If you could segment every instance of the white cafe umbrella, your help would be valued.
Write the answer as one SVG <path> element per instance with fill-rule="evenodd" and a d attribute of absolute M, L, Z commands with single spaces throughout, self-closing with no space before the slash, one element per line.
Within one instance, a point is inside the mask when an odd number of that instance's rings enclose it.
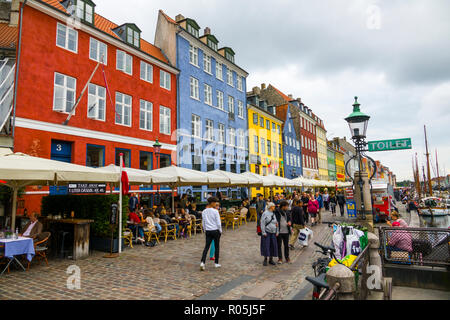
<path fill-rule="evenodd" d="M 220 183 L 216 184 L 211 184 L 208 186 L 217 188 L 221 187 L 225 187 L 238 186 L 245 187 L 249 185 L 250 183 L 248 178 L 239 174 L 234 173 L 225 171 L 218 170 L 214 170 L 206 173 L 210 178 L 222 178 L 227 181 L 226 182 L 221 184 Z"/>
<path fill-rule="evenodd" d="M 145 184 L 147 185 L 152 184 L 152 181 L 149 172 L 151 171 L 139 170 L 140 169 L 126 168 L 124 166 L 123 171 L 127 172 L 128 179 L 130 184 L 137 185 Z M 120 166 L 118 166 L 111 164 L 111 165 L 97 169 L 100 170 L 120 174 Z M 118 182 L 120 181 L 115 181 Z"/>
<path fill-rule="evenodd" d="M 69 163 L 29 156 L 21 153 L 17 153 L 0 156 L 0 180 L 6 181 L 6 185 L 13 189 L 13 202 L 11 227 L 14 231 L 15 227 L 17 193 L 20 188 L 30 185 L 65 184 L 71 182 L 83 182 L 92 183 L 97 182 L 110 183 L 119 181 L 119 174 Z"/>

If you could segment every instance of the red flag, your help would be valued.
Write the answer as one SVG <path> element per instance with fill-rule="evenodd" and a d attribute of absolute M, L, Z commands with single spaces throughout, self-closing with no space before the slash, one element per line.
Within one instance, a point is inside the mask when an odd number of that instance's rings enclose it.
<path fill-rule="evenodd" d="M 124 169 L 122 172 L 121 180 L 122 184 L 122 193 L 123 195 L 127 195 L 129 192 L 129 181 L 127 173 Z"/>

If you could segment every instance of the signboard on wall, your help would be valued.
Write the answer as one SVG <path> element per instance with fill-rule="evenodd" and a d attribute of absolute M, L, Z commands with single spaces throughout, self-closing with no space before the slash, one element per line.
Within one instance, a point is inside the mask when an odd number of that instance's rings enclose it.
<path fill-rule="evenodd" d="M 87 184 L 79 183 L 75 183 L 73 184 L 69 184 L 68 187 L 68 193 L 71 194 L 105 194 L 106 192 L 106 184 L 101 184 L 85 183 Z"/>
<path fill-rule="evenodd" d="M 378 141 L 374 141 L 368 142 L 369 152 L 388 151 L 411 149 L 412 149 L 412 143 L 411 138 L 407 138 L 403 139 L 387 140 Z"/>

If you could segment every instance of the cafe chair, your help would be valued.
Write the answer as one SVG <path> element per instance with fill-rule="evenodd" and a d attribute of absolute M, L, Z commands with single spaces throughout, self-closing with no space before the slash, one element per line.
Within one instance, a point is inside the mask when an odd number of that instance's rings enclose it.
<path fill-rule="evenodd" d="M 249 222 L 253 221 L 257 221 L 257 213 L 256 208 L 252 207 L 249 209 L 250 213 Z"/>
<path fill-rule="evenodd" d="M 148 229 L 144 229 L 144 233 L 147 242 L 151 242 L 153 238 L 159 244 L 160 244 L 159 240 L 159 236 L 158 235 L 155 231 L 151 231 Z"/>
<path fill-rule="evenodd" d="M 197 219 L 196 217 L 193 221 L 194 225 L 194 234 L 198 234 L 197 233 L 198 230 L 200 234 L 201 233 L 203 232 L 202 219 Z"/>
<path fill-rule="evenodd" d="M 227 212 L 225 218 L 225 228 L 227 229 L 229 225 L 231 225 L 234 231 L 235 225 L 235 224 L 239 225 L 239 219 L 235 214 L 231 212 Z"/>
<path fill-rule="evenodd" d="M 49 232 L 44 232 L 40 234 L 38 239 L 42 239 L 34 243 L 35 257 L 37 260 L 39 265 L 41 260 L 45 261 L 47 266 L 48 266 L 48 262 L 46 253 L 48 250 L 48 244 L 51 233 Z M 28 261 L 27 272 L 29 269 L 32 261 Z"/>
<path fill-rule="evenodd" d="M 244 207 L 240 210 L 239 221 L 238 221 L 240 226 L 241 225 L 242 225 L 244 221 L 246 225 L 247 223 L 247 217 L 248 209 Z"/>
<path fill-rule="evenodd" d="M 177 238 L 177 236 L 176 231 L 177 233 L 176 227 L 176 223 L 172 223 L 168 224 L 164 219 L 160 219 L 160 224 L 162 229 L 159 235 L 160 239 L 162 237 L 164 237 L 166 243 L 168 238 L 172 238 L 174 240 L 178 239 Z M 172 228 L 169 227 L 172 226 Z"/>
<path fill-rule="evenodd" d="M 130 246 L 132 249 L 133 247 L 132 243 L 133 241 L 133 233 L 131 229 L 127 228 L 125 228 L 123 232 L 123 238 L 124 244 Z"/>

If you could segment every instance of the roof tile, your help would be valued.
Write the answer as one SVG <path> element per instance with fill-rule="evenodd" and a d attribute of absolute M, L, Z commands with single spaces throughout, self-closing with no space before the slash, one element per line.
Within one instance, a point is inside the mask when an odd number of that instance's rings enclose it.
<path fill-rule="evenodd" d="M 10 27 L 8 23 L 0 23 L 0 47 L 3 48 L 16 48 L 17 45 L 18 29 L 17 27 Z"/>

